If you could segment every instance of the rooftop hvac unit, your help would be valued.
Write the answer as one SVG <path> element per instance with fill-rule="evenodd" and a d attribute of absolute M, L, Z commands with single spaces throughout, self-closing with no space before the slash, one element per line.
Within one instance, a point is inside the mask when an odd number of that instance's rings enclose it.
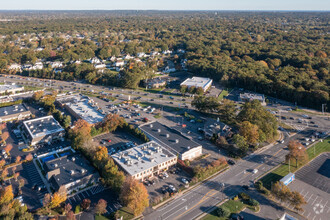
<path fill-rule="evenodd" d="M 179 143 L 179 139 L 175 139 L 175 143 Z"/>
<path fill-rule="evenodd" d="M 188 146 L 187 148 L 189 151 L 190 147 L 190 146 Z"/>
<path fill-rule="evenodd" d="M 72 161 L 75 161 L 75 157 L 72 157 Z"/>
<path fill-rule="evenodd" d="M 70 174 L 73 175 L 74 174 L 74 170 L 70 170 Z"/>
<path fill-rule="evenodd" d="M 52 122 L 52 125 L 55 125 L 55 122 Z"/>
<path fill-rule="evenodd" d="M 87 171 L 85 169 L 81 169 L 81 173 L 83 174 Z"/>
<path fill-rule="evenodd" d="M 31 124 L 30 129 L 33 129 L 33 125 L 32 126 Z"/>
<path fill-rule="evenodd" d="M 20 109 L 21 112 L 25 110 L 24 109 Z"/>
<path fill-rule="evenodd" d="M 160 133 L 161 131 L 161 129 L 158 129 L 157 132 Z"/>
<path fill-rule="evenodd" d="M 166 137 L 169 138 L 171 136 L 168 134 L 166 134 Z"/>
<path fill-rule="evenodd" d="M 58 167 L 58 164 L 56 163 L 55 162 L 54 167 Z"/>
<path fill-rule="evenodd" d="M 48 129 L 43 129 L 43 132 L 46 132 L 47 130 Z"/>
<path fill-rule="evenodd" d="M 43 126 L 41 125 L 43 124 L 39 124 L 39 127 Z"/>
<path fill-rule="evenodd" d="M 150 124 L 150 128 L 153 128 L 153 124 Z"/>

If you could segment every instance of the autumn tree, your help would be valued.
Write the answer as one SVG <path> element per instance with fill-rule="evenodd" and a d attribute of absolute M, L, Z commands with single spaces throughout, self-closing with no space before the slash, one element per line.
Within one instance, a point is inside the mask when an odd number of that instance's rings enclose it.
<path fill-rule="evenodd" d="M 1 174 L 1 178 L 4 179 L 8 176 L 8 169 L 6 168 L 4 169 L 3 169 Z"/>
<path fill-rule="evenodd" d="M 239 134 L 244 137 L 247 142 L 251 144 L 253 144 L 257 143 L 258 139 L 259 139 L 258 126 L 250 123 L 249 121 L 245 121 L 241 123 L 239 130 Z"/>
<path fill-rule="evenodd" d="M 4 159 L 1 159 L 0 162 L 0 168 L 1 170 L 4 166 L 6 162 Z"/>
<path fill-rule="evenodd" d="M 70 203 L 67 203 L 65 206 L 64 211 L 65 209 L 65 213 L 69 213 L 71 211 L 72 207 Z"/>
<path fill-rule="evenodd" d="M 21 156 L 17 156 L 15 160 L 16 163 L 19 163 L 21 160 Z"/>
<path fill-rule="evenodd" d="M 65 202 L 67 198 L 67 194 L 66 189 L 64 186 L 61 186 L 58 191 L 54 193 L 51 199 L 50 206 L 51 208 L 55 208 L 59 206 L 61 203 Z"/>
<path fill-rule="evenodd" d="M 107 212 L 106 208 L 107 206 L 107 202 L 105 200 L 101 199 L 100 199 L 97 204 L 95 208 L 95 213 L 99 215 L 103 214 Z"/>
<path fill-rule="evenodd" d="M 50 207 L 52 199 L 51 195 L 48 193 L 47 192 L 44 196 L 43 200 L 42 201 L 43 207 L 48 211 Z"/>
<path fill-rule="evenodd" d="M 75 220 L 76 219 L 73 211 L 69 211 L 68 213 L 67 211 L 66 218 L 68 220 Z"/>
<path fill-rule="evenodd" d="M 15 181 L 17 181 L 17 177 L 18 178 L 20 174 L 21 173 L 18 172 L 14 173 L 13 179 L 14 177 Z"/>
<path fill-rule="evenodd" d="M 271 191 L 272 193 L 275 197 L 276 198 L 282 202 L 287 200 L 287 199 L 291 197 L 291 192 L 289 188 L 281 182 L 279 181 L 274 184 L 273 185 Z"/>
<path fill-rule="evenodd" d="M 302 164 L 306 162 L 308 159 L 308 155 L 305 147 L 299 142 L 295 140 L 296 141 L 290 141 L 288 145 L 289 152 L 290 153 L 286 155 L 286 159 L 287 161 L 293 159 L 296 161 L 296 167 L 298 167 L 298 162 L 302 163 Z"/>
<path fill-rule="evenodd" d="M 34 158 L 33 157 L 31 153 L 30 152 L 27 156 L 26 154 L 25 160 L 30 161 Z"/>
<path fill-rule="evenodd" d="M 9 132 L 4 132 L 1 134 L 1 138 L 4 143 L 9 137 Z"/>
<path fill-rule="evenodd" d="M 91 200 L 86 198 L 81 202 L 81 207 L 84 211 L 85 210 L 89 209 L 91 202 Z"/>
<path fill-rule="evenodd" d="M 123 118 L 116 114 L 109 114 L 105 116 L 102 122 L 102 127 L 104 131 L 112 132 L 116 130 L 118 127 L 122 127 L 124 123 L 125 122 Z"/>
<path fill-rule="evenodd" d="M 84 142 L 91 140 L 91 133 L 90 135 L 91 129 L 90 124 L 84 120 L 80 119 L 74 123 L 74 127 L 71 129 L 69 134 L 72 141 L 72 144 L 76 149 L 81 148 Z"/>
<path fill-rule="evenodd" d="M 6 204 L 12 201 L 14 197 L 13 191 L 12 189 L 12 185 L 7 185 L 9 186 L 2 187 L 2 189 L 0 191 L 0 205 Z"/>
<path fill-rule="evenodd" d="M 295 210 L 299 211 L 303 211 L 302 210 L 301 206 L 307 204 L 307 203 L 304 198 L 299 192 L 295 191 L 293 191 L 289 200 L 291 205 L 293 206 Z"/>
<path fill-rule="evenodd" d="M 44 96 L 44 91 L 39 91 L 35 92 L 32 96 L 33 100 L 38 101 Z"/>
<path fill-rule="evenodd" d="M 130 177 L 131 178 L 127 178 L 123 185 L 120 196 L 120 199 L 122 203 L 123 204 L 132 210 L 133 214 L 136 216 L 140 215 L 145 209 L 145 208 L 149 206 L 149 201 L 147 189 L 145 187 L 142 183 Z"/>
<path fill-rule="evenodd" d="M 7 144 L 9 145 L 5 145 L 7 146 L 3 149 L 5 150 L 8 155 L 11 150 L 12 150 L 13 146 L 11 144 Z"/>

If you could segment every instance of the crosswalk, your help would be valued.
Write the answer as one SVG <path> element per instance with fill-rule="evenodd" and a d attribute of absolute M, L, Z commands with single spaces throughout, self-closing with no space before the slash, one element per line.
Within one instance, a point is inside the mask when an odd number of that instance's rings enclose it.
<path fill-rule="evenodd" d="M 292 126 L 295 130 L 299 131 L 302 131 L 306 129 L 306 125 L 301 125 L 291 124 L 293 125 L 289 125 Z"/>

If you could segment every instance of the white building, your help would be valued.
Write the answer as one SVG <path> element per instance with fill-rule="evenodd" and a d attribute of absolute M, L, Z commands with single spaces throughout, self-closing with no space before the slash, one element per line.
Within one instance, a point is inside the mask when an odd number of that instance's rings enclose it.
<path fill-rule="evenodd" d="M 20 65 L 16 63 L 12 64 L 11 64 L 8 69 L 11 70 L 21 71 L 22 69 L 21 65 Z"/>
<path fill-rule="evenodd" d="M 0 85 L 0 94 L 8 93 L 12 93 L 14 94 L 18 92 L 24 91 L 24 87 L 23 86 L 19 86 L 14 83 L 10 84 Z"/>
<path fill-rule="evenodd" d="M 154 141 L 149 142 L 132 148 L 121 152 L 116 153 L 111 156 L 121 169 L 130 176 L 138 180 L 143 180 L 150 177 L 155 176 L 177 163 L 177 157 L 173 154 Z"/>
<path fill-rule="evenodd" d="M 213 80 L 208 78 L 200 77 L 191 77 L 193 78 L 188 78 L 179 85 L 182 86 L 187 86 L 189 88 L 193 86 L 197 88 L 202 88 L 205 93 L 212 85 Z"/>

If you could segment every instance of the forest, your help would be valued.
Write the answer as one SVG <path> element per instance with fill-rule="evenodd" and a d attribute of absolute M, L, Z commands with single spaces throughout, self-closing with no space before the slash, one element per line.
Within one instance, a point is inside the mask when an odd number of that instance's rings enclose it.
<path fill-rule="evenodd" d="M 330 107 L 329 96 L 329 86 L 330 82 L 329 67 L 329 21 L 330 16 L 329 12 L 253 12 L 177 11 L 173 12 L 159 11 L 49 11 L 42 12 L 33 11 L 23 11 L 19 12 L 0 12 L 0 69 L 2 73 L 16 74 L 8 69 L 9 65 L 15 63 L 21 64 L 34 63 L 38 60 L 55 61 L 61 61 L 67 64 L 61 73 L 56 73 L 50 68 L 20 74 L 46 78 L 53 78 L 65 80 L 86 80 L 91 83 L 129 87 L 137 87 L 140 80 L 145 79 L 150 71 L 157 71 L 158 65 L 163 59 L 144 59 L 145 66 L 133 63 L 118 73 L 107 71 L 102 74 L 89 65 L 79 66 L 73 61 L 89 59 L 95 56 L 101 59 L 106 59 L 112 56 L 120 57 L 126 54 L 135 55 L 140 52 L 149 53 L 155 51 L 174 50 L 182 49 L 186 52 L 181 56 L 172 57 L 175 63 L 183 59 L 187 59 L 187 69 L 196 75 L 210 77 L 226 87 L 240 87 L 274 97 L 283 99 L 297 104 L 320 109 L 323 103 Z M 35 48 L 44 48 L 40 52 Z"/>

